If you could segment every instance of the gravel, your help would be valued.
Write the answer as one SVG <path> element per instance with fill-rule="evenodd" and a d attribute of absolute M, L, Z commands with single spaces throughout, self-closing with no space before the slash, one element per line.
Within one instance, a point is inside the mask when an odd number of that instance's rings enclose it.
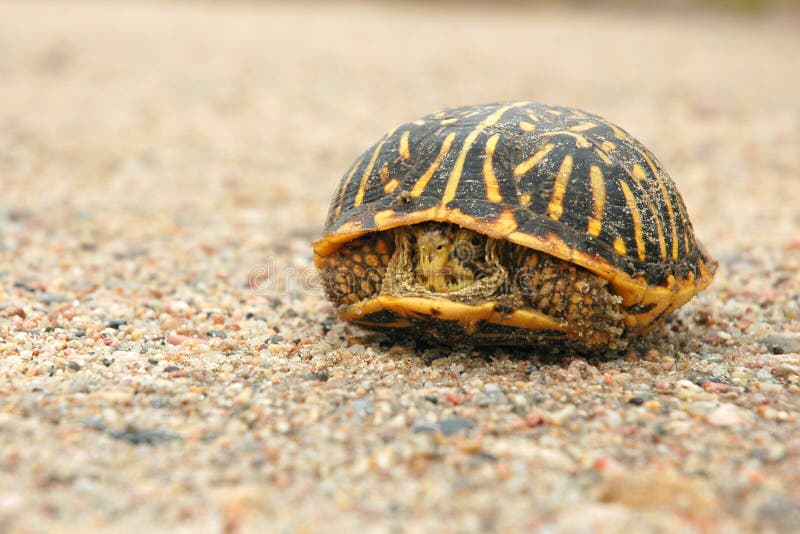
<path fill-rule="evenodd" d="M 800 191 L 797 13 L 738 15 L 706 12 L 575 9 L 514 4 L 500 8 L 380 4 L 57 3 L 9 1 L 0 5 L 0 489 L 0 532 L 283 531 L 330 529 L 336 531 L 791 532 L 800 520 Z M 492 347 L 462 351 L 393 340 L 337 321 L 316 282 L 309 243 L 319 236 L 330 198 L 344 168 L 387 129 L 442 106 L 524 98 L 586 108 L 620 123 L 660 156 L 683 194 L 697 234 L 721 264 L 716 281 L 651 335 L 622 352 L 590 355 Z"/>

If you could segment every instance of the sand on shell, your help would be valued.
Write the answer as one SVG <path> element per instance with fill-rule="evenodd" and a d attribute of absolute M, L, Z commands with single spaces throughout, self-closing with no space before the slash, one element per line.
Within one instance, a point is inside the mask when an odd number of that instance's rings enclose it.
<path fill-rule="evenodd" d="M 0 532 L 142 531 L 385 530 L 410 531 L 791 531 L 800 521 L 800 124 L 797 14 L 575 9 L 514 5 L 499 8 L 384 4 L 49 3 L 8 1 L 0 10 Z M 333 189 L 349 163 L 387 129 L 442 107 L 515 98 L 583 107 L 621 124 L 658 155 L 682 191 L 697 234 L 721 263 L 716 281 L 649 338 L 620 354 L 551 358 L 532 350 L 451 351 L 398 344 L 334 320 L 311 268 L 310 241 L 318 237 Z"/>

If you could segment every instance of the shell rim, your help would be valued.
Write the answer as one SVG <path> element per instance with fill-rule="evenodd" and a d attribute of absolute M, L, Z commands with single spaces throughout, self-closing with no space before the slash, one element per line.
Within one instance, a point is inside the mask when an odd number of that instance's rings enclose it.
<path fill-rule="evenodd" d="M 622 305 L 629 310 L 636 307 L 643 308 L 641 312 L 626 311 L 624 321 L 633 334 L 645 334 L 658 318 L 665 316 L 685 303 L 711 283 L 718 263 L 710 259 L 701 243 L 696 241 L 701 254 L 698 258 L 698 277 L 691 270 L 685 278 L 678 279 L 673 274 L 668 275 L 666 285 L 650 285 L 642 275 L 631 275 L 614 266 L 599 256 L 583 252 L 569 245 L 550 231 L 544 239 L 517 230 L 517 224 L 510 209 L 504 210 L 500 216 L 493 221 L 482 221 L 453 208 L 438 205 L 430 208 L 409 213 L 399 213 L 392 209 L 386 209 L 373 213 L 374 227 L 364 228 L 361 220 L 351 220 L 312 244 L 315 254 L 314 261 L 318 268 L 324 267 L 321 259 L 334 253 L 348 242 L 369 233 L 425 222 L 442 222 L 455 224 L 491 237 L 508 241 L 555 257 L 582 267 L 608 281 L 616 294 L 622 297 Z"/>

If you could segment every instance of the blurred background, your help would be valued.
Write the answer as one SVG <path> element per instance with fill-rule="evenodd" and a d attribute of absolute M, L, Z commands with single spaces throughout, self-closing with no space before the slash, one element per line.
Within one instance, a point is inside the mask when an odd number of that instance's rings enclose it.
<path fill-rule="evenodd" d="M 256 532 L 343 522 L 342 531 L 358 531 L 368 520 L 412 531 L 533 531 L 595 532 L 631 524 L 630 531 L 792 532 L 798 523 L 797 354 L 800 229 L 800 19 L 797 2 L 787 0 L 422 2 L 82 1 L 1 0 L 0 16 L 0 532 L 70 532 L 113 525 L 115 532 L 159 531 L 182 523 L 185 531 Z M 334 319 L 324 297 L 295 289 L 263 295 L 250 291 L 248 275 L 268 261 L 296 273 L 313 273 L 310 242 L 320 236 L 332 193 L 348 165 L 387 130 L 443 107 L 524 99 L 583 108 L 621 125 L 657 154 L 684 196 L 697 235 L 722 265 L 712 286 L 681 310 L 644 347 L 607 362 L 519 360 L 502 352 L 445 354 L 386 344 Z M 263 517 L 261 525 L 236 530 L 247 517 Z"/>
<path fill-rule="evenodd" d="M 195 232 L 224 228 L 244 232 L 266 231 L 268 239 L 296 235 L 308 240 L 319 233 L 330 196 L 343 171 L 370 143 L 397 124 L 444 107 L 504 100 L 529 100 L 579 107 L 602 115 L 632 132 L 662 160 L 682 190 L 701 239 L 725 242 L 732 235 L 757 241 L 796 229 L 798 220 L 784 210 L 774 209 L 774 192 L 784 191 L 783 201 L 797 200 L 798 136 L 799 39 L 797 2 L 786 0 L 555 1 L 461 2 L 139 2 L 11 1 L 0 3 L 0 177 L 4 190 L 0 203 L 6 211 L 34 211 L 43 216 L 64 217 L 64 210 L 86 221 L 87 232 L 119 224 L 135 234 L 163 223 Z M 719 218 L 727 224 L 711 225 L 706 220 Z"/>

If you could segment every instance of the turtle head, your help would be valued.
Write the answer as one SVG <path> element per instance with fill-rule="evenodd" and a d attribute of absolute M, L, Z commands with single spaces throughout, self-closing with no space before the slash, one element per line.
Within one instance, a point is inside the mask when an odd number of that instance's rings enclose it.
<path fill-rule="evenodd" d="M 464 265 L 464 254 L 459 254 L 461 239 L 461 234 L 448 225 L 438 224 L 416 226 L 413 231 L 416 261 L 415 270 L 417 282 L 430 291 L 447 293 L 458 290 L 471 284 L 474 280 L 473 272 Z"/>

